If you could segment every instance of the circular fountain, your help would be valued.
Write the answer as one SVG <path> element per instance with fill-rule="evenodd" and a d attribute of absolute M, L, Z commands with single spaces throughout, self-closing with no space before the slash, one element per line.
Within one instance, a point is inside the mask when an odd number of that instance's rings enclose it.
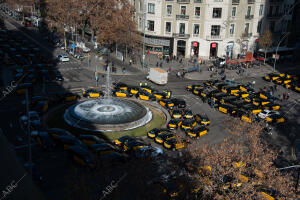
<path fill-rule="evenodd" d="M 110 76 L 109 73 L 110 70 L 108 68 L 108 73 L 106 79 L 106 88 L 105 97 L 99 99 L 83 101 L 71 106 L 65 111 L 64 116 L 65 121 L 71 126 L 85 130 L 96 131 L 121 131 L 133 129 L 144 125 L 151 121 L 152 117 L 152 113 L 149 108 L 135 101 L 127 99 L 112 98 L 110 94 L 111 94 Z"/>

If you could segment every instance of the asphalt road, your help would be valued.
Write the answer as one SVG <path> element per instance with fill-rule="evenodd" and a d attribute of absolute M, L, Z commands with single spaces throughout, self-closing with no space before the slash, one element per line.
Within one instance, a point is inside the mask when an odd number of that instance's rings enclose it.
<path fill-rule="evenodd" d="M 36 182 L 49 199 L 55 199 L 59 200 L 64 198 L 62 194 L 64 193 L 65 175 L 72 168 L 73 164 L 67 157 L 63 150 L 57 149 L 52 152 L 45 152 L 35 145 L 33 147 L 33 160 L 37 165 L 43 179 L 42 183 Z M 206 114 L 211 120 L 211 124 L 209 128 L 209 133 L 200 139 L 202 143 L 217 143 L 222 141 L 227 135 L 224 121 L 227 116 L 209 107 L 208 104 L 203 104 L 199 98 L 190 93 L 185 90 L 186 85 L 192 83 L 200 83 L 200 81 L 196 81 L 185 79 L 178 79 L 175 74 L 171 73 L 168 82 L 167 86 L 158 86 L 148 82 L 148 84 L 159 90 L 169 89 L 173 92 L 173 96 L 184 99 L 187 103 L 187 107 L 195 113 Z M 0 113 L 2 117 L 0 123 L 5 135 L 8 139 L 15 149 L 18 159 L 22 162 L 27 161 L 27 138 L 23 131 L 19 125 L 19 113 L 25 111 L 25 106 L 20 103 L 24 100 L 24 96 L 11 95 L 7 97 L 0 102 Z M 66 63 L 58 63 L 56 67 L 62 74 L 65 80 L 62 84 L 57 82 L 47 83 L 46 88 L 46 93 L 49 94 L 65 90 L 80 93 L 83 88 L 93 87 L 97 84 L 94 79 L 94 71 L 91 69 L 87 69 L 87 65 L 71 58 L 71 61 Z M 287 133 L 293 131 L 297 136 L 295 126 L 299 125 L 299 117 L 295 111 L 300 109 L 298 104 L 292 104 L 295 99 L 299 98 L 298 94 L 291 93 L 291 101 L 283 102 L 283 108 L 286 112 L 287 117 L 291 116 L 298 119 L 288 126 L 274 129 L 273 134 L 269 139 L 273 145 L 281 146 L 285 153 L 282 157 L 288 157 L 290 141 L 286 137 L 282 137 Z M 53 58 L 63 52 L 59 49 L 51 49 L 47 43 L 35 32 L 31 32 L 27 30 L 11 19 L 6 19 L 7 28 L 17 31 L 24 31 L 26 37 L 31 41 L 39 44 L 44 54 Z M 139 74 L 137 75 L 112 75 L 112 82 L 123 82 L 132 85 L 137 85 L 141 82 L 145 82 L 145 76 Z M 256 81 L 256 89 L 270 84 L 265 82 L 259 77 L 254 78 L 245 78 L 243 82 Z M 105 83 L 103 78 L 100 78 L 99 87 L 104 87 Z M 40 86 L 35 90 L 36 94 L 41 93 Z M 6 76 L 9 71 L 4 70 L 2 76 Z M 277 94 L 281 94 L 286 90 L 282 88 Z M 7 83 L 10 82 L 8 74 Z M 178 133 L 184 137 L 183 132 Z M 287 162 L 281 165 L 288 164 Z"/>

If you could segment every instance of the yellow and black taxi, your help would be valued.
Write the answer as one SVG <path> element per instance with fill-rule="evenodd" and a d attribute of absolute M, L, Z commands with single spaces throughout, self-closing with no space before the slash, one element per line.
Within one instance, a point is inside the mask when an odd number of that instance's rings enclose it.
<path fill-rule="evenodd" d="M 239 92 L 233 93 L 233 95 L 238 97 L 245 98 L 249 96 L 250 94 L 248 92 L 240 91 Z"/>
<path fill-rule="evenodd" d="M 59 138 L 57 137 L 64 136 L 74 136 L 68 131 L 63 129 L 55 128 L 51 128 L 47 130 L 47 131 L 54 140 L 56 140 Z"/>
<path fill-rule="evenodd" d="M 106 143 L 101 143 L 103 144 L 91 144 L 89 147 L 93 153 L 95 153 L 97 155 L 104 155 L 110 153 L 115 152 L 118 150 L 115 147 L 110 144 Z"/>
<path fill-rule="evenodd" d="M 233 114 L 233 112 L 237 110 L 237 107 L 236 107 L 232 105 L 219 104 L 221 105 L 217 105 L 219 106 L 217 107 L 219 111 L 225 114 Z"/>
<path fill-rule="evenodd" d="M 114 139 L 114 144 L 120 147 L 122 147 L 125 142 L 130 140 L 134 140 L 134 138 L 130 136 L 123 136 L 119 138 L 115 140 Z"/>
<path fill-rule="evenodd" d="M 222 93 L 224 92 L 220 92 L 218 93 L 217 93 L 210 95 L 210 99 L 216 103 L 220 102 L 221 99 L 228 96 L 229 95 Z"/>
<path fill-rule="evenodd" d="M 49 132 L 43 131 L 32 131 L 31 134 L 31 136 L 35 138 L 42 149 L 43 148 L 45 150 L 51 150 L 55 147 L 55 143 L 54 143 L 52 138 L 51 137 L 48 133 Z"/>
<path fill-rule="evenodd" d="M 260 196 L 261 197 L 266 200 L 275 200 L 276 197 L 278 193 L 277 191 L 269 188 L 263 185 L 255 185 L 254 187 L 256 191 Z"/>
<path fill-rule="evenodd" d="M 223 87 L 222 87 L 221 91 L 224 93 L 228 94 L 232 94 L 241 90 L 239 90 L 239 87 L 235 86 L 225 86 Z"/>
<path fill-rule="evenodd" d="M 75 100 L 80 99 L 80 96 L 76 94 L 69 92 L 62 92 L 57 94 L 56 95 L 56 96 L 58 100 L 59 101 L 64 102 L 68 102 L 77 101 Z"/>
<path fill-rule="evenodd" d="M 113 91 L 113 95 L 117 97 L 132 97 L 133 95 L 133 94 L 128 92 L 127 90 L 117 89 Z"/>
<path fill-rule="evenodd" d="M 167 99 L 171 99 L 172 95 L 172 91 L 170 90 L 164 90 L 162 91 L 165 95 L 166 100 Z"/>
<path fill-rule="evenodd" d="M 250 115 L 248 113 L 244 113 L 242 114 L 240 119 L 245 122 L 250 123 L 252 123 L 252 119 Z"/>
<path fill-rule="evenodd" d="M 275 80 L 281 77 L 280 76 L 280 75 L 273 73 L 269 73 L 271 74 L 267 74 L 267 75 L 263 77 L 263 79 L 270 82 Z"/>
<path fill-rule="evenodd" d="M 176 138 L 169 138 L 171 139 L 167 139 L 164 143 L 164 147 L 167 149 L 171 149 L 174 150 L 184 148 L 185 144 L 183 142 L 179 142 Z"/>
<path fill-rule="evenodd" d="M 255 91 L 254 90 L 250 85 L 251 84 L 246 84 L 248 85 L 239 85 L 239 88 L 241 92 L 251 93 Z"/>
<path fill-rule="evenodd" d="M 192 110 L 188 109 L 184 109 L 183 111 L 182 109 L 182 114 L 183 118 L 188 119 L 193 119 L 193 115 Z"/>
<path fill-rule="evenodd" d="M 189 84 L 191 85 L 187 85 L 186 90 L 189 91 L 193 91 L 195 89 L 203 87 L 201 84 Z"/>
<path fill-rule="evenodd" d="M 161 129 L 155 128 L 153 129 L 148 132 L 147 133 L 147 137 L 151 138 L 152 139 L 153 139 L 158 136 L 166 132 L 167 131 L 169 130 L 167 129 Z"/>
<path fill-rule="evenodd" d="M 78 136 L 80 137 L 78 137 L 81 142 L 87 145 L 95 144 L 99 144 L 107 142 L 105 140 L 98 137 L 94 135 L 90 135 L 82 134 L 80 135 Z"/>
<path fill-rule="evenodd" d="M 294 84 L 293 89 L 295 92 L 300 93 L 300 84 Z"/>
<path fill-rule="evenodd" d="M 276 114 L 272 114 L 268 116 L 265 118 L 265 121 L 268 123 L 278 124 L 283 123 L 285 122 L 285 118 L 281 115 Z"/>
<path fill-rule="evenodd" d="M 166 99 L 167 94 L 163 92 L 155 91 L 154 91 L 151 93 L 157 100 Z"/>
<path fill-rule="evenodd" d="M 155 142 L 159 144 L 163 144 L 165 141 L 171 138 L 175 138 L 175 135 L 174 134 L 169 132 L 166 132 L 162 134 L 157 136 L 155 139 Z"/>
<path fill-rule="evenodd" d="M 159 101 L 159 104 L 163 107 L 169 109 L 173 109 L 174 107 L 174 102 L 173 104 L 172 100 L 168 99 L 163 99 Z"/>
<path fill-rule="evenodd" d="M 150 86 L 144 85 L 142 85 L 141 88 L 143 90 L 146 92 L 151 94 L 153 91 L 157 91 Z"/>
<path fill-rule="evenodd" d="M 208 81 L 204 81 L 203 85 L 206 86 L 213 86 L 221 82 L 218 81 L 220 80 L 206 80 Z"/>
<path fill-rule="evenodd" d="M 203 136 L 206 134 L 207 134 L 208 130 L 205 126 L 201 126 L 196 128 L 186 130 L 186 135 L 192 138 L 195 138 Z"/>
<path fill-rule="evenodd" d="M 114 89 L 119 90 L 128 90 L 128 85 L 124 83 L 118 82 L 120 83 L 114 83 L 113 86 L 114 84 Z"/>
<path fill-rule="evenodd" d="M 128 86 L 128 89 L 127 89 L 129 93 L 134 94 L 132 95 L 136 95 L 139 91 L 140 92 L 141 89 L 139 87 L 133 86 Z"/>
<path fill-rule="evenodd" d="M 197 122 L 193 119 L 186 119 L 182 121 L 181 126 L 182 129 L 185 130 L 191 129 L 197 125 Z"/>
<path fill-rule="evenodd" d="M 250 105 L 252 104 L 244 104 L 242 107 L 243 109 L 251 113 L 256 115 L 262 111 L 263 109 L 261 107 L 253 105 L 254 104 Z"/>
<path fill-rule="evenodd" d="M 215 91 L 215 89 L 213 88 L 207 88 L 202 91 L 201 92 L 199 96 L 203 98 L 207 98 L 209 94 L 213 91 Z"/>
<path fill-rule="evenodd" d="M 100 91 L 98 91 L 94 89 L 87 89 L 86 91 L 85 89 L 82 93 L 83 97 L 92 98 L 99 98 L 100 96 L 104 96 L 104 93 Z"/>
<path fill-rule="evenodd" d="M 23 94 L 25 94 L 27 88 L 30 89 L 32 88 L 32 84 L 30 83 L 21 83 L 23 84 L 19 84 L 16 88 L 16 93 L 20 95 Z"/>
<path fill-rule="evenodd" d="M 68 150 L 69 153 L 75 162 L 83 166 L 86 166 L 93 169 L 96 167 L 96 160 L 93 154 L 87 149 L 79 145 L 73 145 L 75 146 L 71 146 Z"/>
<path fill-rule="evenodd" d="M 280 85 L 285 84 L 287 84 L 293 81 L 290 79 L 283 78 L 279 78 L 277 79 L 274 81 L 272 81 L 276 84 Z"/>
<path fill-rule="evenodd" d="M 232 104 L 230 103 L 239 99 L 239 97 L 233 96 L 224 96 L 220 98 L 219 101 L 221 104 Z"/>
<path fill-rule="evenodd" d="M 138 93 L 136 95 L 137 100 L 138 99 L 148 101 L 155 101 L 156 99 L 157 98 L 150 93 L 143 91 Z"/>
<path fill-rule="evenodd" d="M 157 187 L 158 186 L 161 191 L 162 189 L 163 194 L 165 194 L 166 195 L 169 200 L 169 198 L 172 199 L 177 198 L 183 190 L 184 186 L 181 184 L 177 183 L 174 181 L 163 181 L 165 182 L 161 182 L 157 183 Z"/>
<path fill-rule="evenodd" d="M 56 141 L 57 141 L 58 144 L 62 146 L 63 146 L 64 149 L 69 149 L 71 146 L 76 145 L 80 145 L 85 146 L 82 142 L 75 137 L 73 136 L 69 136 L 65 135 L 67 136 L 59 136 Z"/>
<path fill-rule="evenodd" d="M 273 99 L 274 97 L 269 93 L 263 91 L 259 93 L 259 97 L 262 99 Z"/>
<path fill-rule="evenodd" d="M 186 107 L 186 103 L 185 100 L 176 98 L 172 98 L 171 100 L 173 103 L 175 107 L 180 108 L 185 108 Z"/>
<path fill-rule="evenodd" d="M 173 110 L 169 110 L 170 116 L 175 119 L 181 119 L 183 115 L 183 114 L 180 110 L 174 109 Z"/>
<path fill-rule="evenodd" d="M 288 89 L 292 89 L 294 84 L 294 83 L 292 80 L 291 82 L 285 83 L 284 82 L 283 86 Z"/>
<path fill-rule="evenodd" d="M 123 147 L 123 151 L 127 152 L 132 151 L 136 151 L 136 150 L 145 146 L 146 146 L 145 144 L 139 141 L 135 140 L 127 140 L 129 141 L 125 141 Z"/>
<path fill-rule="evenodd" d="M 272 103 L 268 103 L 268 104 L 261 106 L 264 108 L 262 109 L 271 110 L 279 110 L 281 106 L 278 104 Z"/>
<path fill-rule="evenodd" d="M 167 127 L 168 129 L 172 130 L 176 129 L 181 126 L 182 122 L 182 120 L 178 119 L 172 119 L 168 122 Z"/>
<path fill-rule="evenodd" d="M 243 186 L 242 185 L 242 183 L 236 180 L 233 179 L 235 178 L 231 177 L 233 176 L 229 174 L 224 176 L 223 176 L 222 180 L 224 184 L 223 186 L 223 190 L 228 190 L 233 189 L 239 187 Z"/>
<path fill-rule="evenodd" d="M 207 116 L 207 115 L 196 114 L 195 116 L 194 114 L 194 118 L 199 125 L 203 125 L 208 126 L 210 123 L 210 121 L 208 117 Z"/>
<path fill-rule="evenodd" d="M 200 94 L 203 89 L 204 88 L 196 88 L 192 90 L 192 93 L 195 95 L 200 95 Z"/>

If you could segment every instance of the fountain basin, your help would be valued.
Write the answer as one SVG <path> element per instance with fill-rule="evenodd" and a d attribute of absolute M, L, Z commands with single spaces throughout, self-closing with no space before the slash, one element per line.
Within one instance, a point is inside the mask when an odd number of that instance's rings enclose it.
<path fill-rule="evenodd" d="M 83 101 L 71 106 L 65 111 L 64 116 L 65 121 L 71 126 L 85 130 L 94 131 L 121 131 L 133 129 L 144 125 L 151 121 L 152 117 L 152 113 L 150 109 L 139 103 L 131 100 L 123 99 L 111 98 L 113 99 L 99 99 Z"/>

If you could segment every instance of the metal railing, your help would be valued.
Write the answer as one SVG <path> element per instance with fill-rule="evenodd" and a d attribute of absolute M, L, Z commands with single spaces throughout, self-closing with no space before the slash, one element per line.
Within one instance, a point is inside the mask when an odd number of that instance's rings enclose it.
<path fill-rule="evenodd" d="M 190 0 L 177 0 L 177 3 L 190 3 Z"/>
<path fill-rule="evenodd" d="M 203 0 L 194 0 L 194 3 L 203 3 Z"/>
<path fill-rule="evenodd" d="M 248 4 L 252 4 L 255 3 L 255 0 L 248 0 Z"/>
<path fill-rule="evenodd" d="M 232 0 L 232 4 L 235 5 L 239 4 L 240 2 L 240 0 Z"/>
<path fill-rule="evenodd" d="M 176 15 L 176 20 L 188 20 L 189 19 L 189 15 Z"/>
<path fill-rule="evenodd" d="M 211 36 L 206 36 L 206 40 L 222 40 L 222 39 L 221 35 L 209 35 Z"/>
<path fill-rule="evenodd" d="M 189 38 L 190 36 L 190 34 L 180 33 L 173 33 L 173 37 L 182 38 Z"/>
<path fill-rule="evenodd" d="M 254 15 L 245 15 L 245 19 L 248 20 L 249 20 L 253 19 Z"/>
<path fill-rule="evenodd" d="M 251 37 L 252 35 L 252 33 L 244 33 L 243 32 L 242 37 Z"/>

